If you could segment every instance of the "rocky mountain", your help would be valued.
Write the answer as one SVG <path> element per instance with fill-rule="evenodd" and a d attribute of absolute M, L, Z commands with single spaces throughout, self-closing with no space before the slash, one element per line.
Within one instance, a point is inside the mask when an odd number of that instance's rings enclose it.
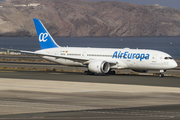
<path fill-rule="evenodd" d="M 138 5 L 127 3 L 104 1 L 97 2 L 78 0 L 6 0 L 0 3 L 0 36 L 36 36 L 35 28 L 33 22 L 33 18 L 37 18 L 40 19 L 50 33 L 54 36 L 71 36 L 75 37 L 88 36 L 98 37 L 103 36 L 108 36 L 112 37 L 121 36 L 180 36 L 180 10 L 170 8 L 157 5 Z"/>

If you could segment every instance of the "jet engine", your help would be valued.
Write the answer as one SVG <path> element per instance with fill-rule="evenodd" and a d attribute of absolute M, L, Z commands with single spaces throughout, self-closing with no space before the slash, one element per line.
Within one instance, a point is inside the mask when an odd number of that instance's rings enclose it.
<path fill-rule="evenodd" d="M 137 69 L 133 69 L 131 70 L 136 72 L 143 73 L 147 73 L 149 71 L 147 70 L 141 70 Z"/>
<path fill-rule="evenodd" d="M 108 72 L 110 69 L 110 64 L 108 62 L 104 61 L 93 61 L 89 63 L 88 68 L 90 72 L 98 74 L 104 74 L 108 73 Z"/>

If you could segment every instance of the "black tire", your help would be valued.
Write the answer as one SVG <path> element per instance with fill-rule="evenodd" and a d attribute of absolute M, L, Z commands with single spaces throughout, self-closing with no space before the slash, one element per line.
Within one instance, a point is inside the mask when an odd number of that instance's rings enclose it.
<path fill-rule="evenodd" d="M 160 73 L 159 76 L 160 78 L 164 77 L 164 74 Z"/>
<path fill-rule="evenodd" d="M 107 73 L 105 74 L 111 75 L 115 75 L 117 73 L 114 71 L 110 71 Z"/>
<path fill-rule="evenodd" d="M 89 71 L 85 71 L 84 74 L 87 75 L 93 75 L 95 74 Z"/>

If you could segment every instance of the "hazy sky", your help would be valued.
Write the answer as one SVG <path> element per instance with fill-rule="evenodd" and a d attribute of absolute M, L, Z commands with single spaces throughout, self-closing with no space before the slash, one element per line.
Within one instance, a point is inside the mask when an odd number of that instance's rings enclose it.
<path fill-rule="evenodd" d="M 180 0 L 85 0 L 88 1 L 117 1 L 122 2 L 131 3 L 139 5 L 151 5 L 158 4 L 162 6 L 171 7 L 171 8 L 180 9 Z"/>

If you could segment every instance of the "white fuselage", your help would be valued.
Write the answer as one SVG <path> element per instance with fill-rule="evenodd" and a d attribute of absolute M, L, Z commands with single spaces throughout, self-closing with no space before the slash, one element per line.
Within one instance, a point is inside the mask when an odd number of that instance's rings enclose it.
<path fill-rule="evenodd" d="M 111 64 L 111 69 L 123 69 L 127 68 L 130 69 L 149 70 L 164 70 L 171 69 L 177 67 L 177 64 L 174 59 L 172 59 L 170 55 L 166 53 L 160 51 L 154 50 L 134 49 L 127 49 L 129 48 L 124 49 L 98 48 L 88 48 L 70 47 L 61 47 L 57 48 L 53 48 L 41 50 L 36 51 L 36 52 L 41 53 L 45 53 L 49 54 L 65 56 L 70 57 L 89 58 L 91 62 L 92 61 L 99 61 L 97 60 L 104 61 L 111 61 L 117 63 L 115 64 Z M 60 58 L 45 56 L 42 57 L 44 58 L 57 63 L 70 66 L 87 66 L 81 62 L 67 59 L 63 58 Z"/>

